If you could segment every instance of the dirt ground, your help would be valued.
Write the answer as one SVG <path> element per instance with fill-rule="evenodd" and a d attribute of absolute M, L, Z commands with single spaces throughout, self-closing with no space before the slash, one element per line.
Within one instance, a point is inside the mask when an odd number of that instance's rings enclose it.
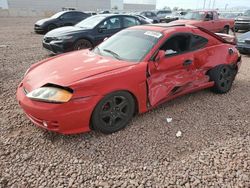
<path fill-rule="evenodd" d="M 67 136 L 57 134 L 45 131 L 35 126 L 27 119 L 17 103 L 15 95 L 17 87 L 26 71 L 31 64 L 48 57 L 48 53 L 42 48 L 41 41 L 43 36 L 33 33 L 33 24 L 39 18 L 0 18 L 0 109 L 1 113 L 0 120 L 0 187 L 126 187 L 250 187 L 250 57 L 244 56 L 242 66 L 230 92 L 223 95 L 218 95 L 206 90 L 184 96 L 169 102 L 154 110 L 144 114 L 136 116 L 126 129 L 111 135 L 104 135 L 96 132 Z M 166 117 L 173 118 L 172 122 L 167 123 Z M 182 136 L 177 138 L 176 133 L 182 131 Z"/>

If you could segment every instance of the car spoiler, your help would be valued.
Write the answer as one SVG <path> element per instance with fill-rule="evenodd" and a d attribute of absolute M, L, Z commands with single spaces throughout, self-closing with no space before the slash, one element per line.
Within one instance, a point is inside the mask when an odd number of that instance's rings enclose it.
<path fill-rule="evenodd" d="M 221 33 L 214 33 L 208 30 L 201 27 L 196 27 L 198 28 L 202 31 L 212 36 L 220 41 L 224 43 L 233 44 L 231 45 L 236 45 L 237 41 L 237 39 L 235 33 L 236 32 L 232 32 L 235 34 L 233 35 L 232 35 Z"/>

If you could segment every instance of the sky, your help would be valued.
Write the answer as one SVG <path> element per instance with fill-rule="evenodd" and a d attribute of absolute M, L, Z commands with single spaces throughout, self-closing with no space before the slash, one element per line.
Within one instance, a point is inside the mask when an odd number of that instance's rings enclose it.
<path fill-rule="evenodd" d="M 160 9 L 166 6 L 173 8 L 174 7 L 184 8 L 195 9 L 203 8 L 204 0 L 156 0 L 157 2 L 157 8 Z M 217 8 L 224 9 L 227 4 L 227 8 L 236 7 L 240 6 L 241 7 L 250 7 L 250 0 L 215 0 L 215 8 Z M 206 0 L 206 8 L 209 8 L 209 1 L 211 1 L 210 6 L 211 9 L 214 0 Z"/>

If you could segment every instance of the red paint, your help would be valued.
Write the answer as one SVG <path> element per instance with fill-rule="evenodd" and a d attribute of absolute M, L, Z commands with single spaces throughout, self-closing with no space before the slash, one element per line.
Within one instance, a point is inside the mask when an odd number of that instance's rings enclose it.
<path fill-rule="evenodd" d="M 237 49 L 232 45 L 221 41 L 197 28 L 193 27 L 179 26 L 166 28 L 157 26 L 139 26 L 129 29 L 136 29 L 153 30 L 162 32 L 163 36 L 143 60 L 139 63 L 126 62 L 100 56 L 86 50 L 68 53 L 45 60 L 32 66 L 19 86 L 17 92 L 17 98 L 26 115 L 37 125 L 49 130 L 65 134 L 71 134 L 75 133 L 86 132 L 90 130 L 90 125 L 91 115 L 95 107 L 104 96 L 112 92 L 122 90 L 128 91 L 134 96 L 137 101 L 139 114 L 145 112 L 163 102 L 167 101 L 184 94 L 213 86 L 213 82 L 209 82 L 209 78 L 206 74 L 208 70 L 220 64 L 236 64 L 239 58 Z M 179 32 L 192 33 L 208 38 L 208 44 L 202 49 L 171 57 L 161 57 L 157 63 L 149 59 L 157 52 L 159 47 L 171 36 Z M 29 92 L 41 87 L 49 83 L 71 88 L 74 92 L 70 101 L 62 104 L 56 104 L 34 101 L 28 98 L 23 91 L 24 87 Z M 183 66 L 183 62 L 188 59 L 194 62 L 189 66 Z M 228 50 L 231 47 L 234 51 L 233 55 L 229 55 Z"/>

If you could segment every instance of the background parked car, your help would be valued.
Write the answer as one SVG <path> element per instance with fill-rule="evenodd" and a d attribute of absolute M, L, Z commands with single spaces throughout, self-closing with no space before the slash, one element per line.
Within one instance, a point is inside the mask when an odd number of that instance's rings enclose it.
<path fill-rule="evenodd" d="M 200 11 L 196 10 L 198 11 L 193 11 L 186 14 L 182 19 L 174 21 L 174 23 L 179 24 L 187 24 L 205 28 L 206 29 L 213 32 L 218 32 L 229 33 L 230 29 L 234 29 L 234 20 L 232 19 L 219 19 L 217 11 L 203 10 Z"/>
<path fill-rule="evenodd" d="M 173 12 L 172 14 L 168 15 L 163 19 L 160 21 L 163 22 L 168 23 L 179 19 L 182 15 L 178 12 Z"/>
<path fill-rule="evenodd" d="M 162 22 L 164 21 L 166 16 L 168 16 L 172 14 L 172 11 L 170 10 L 160 10 L 156 11 L 156 13 L 157 17 L 161 20 L 159 21 Z"/>
<path fill-rule="evenodd" d="M 85 19 L 91 15 L 78 11 L 62 11 L 55 14 L 49 18 L 44 19 L 40 20 L 35 23 L 34 29 L 36 33 L 45 33 L 59 27 L 65 26 L 69 26 L 74 25 L 79 22 Z"/>
<path fill-rule="evenodd" d="M 250 10 L 248 10 L 242 15 L 244 16 L 240 16 L 235 19 L 235 31 L 242 30 L 248 30 L 246 31 L 250 30 Z"/>
<path fill-rule="evenodd" d="M 247 32 L 243 34 L 238 37 L 237 43 L 237 47 L 240 52 L 240 53 L 245 54 L 250 54 L 250 32 Z"/>
<path fill-rule="evenodd" d="M 61 53 L 76 50 L 91 48 L 97 45 L 103 41 L 107 37 L 111 36 L 117 32 L 125 28 L 137 25 L 148 24 L 150 23 L 145 20 L 135 16 L 127 15 L 103 14 L 98 14 L 100 15 L 93 16 L 86 19 L 79 23 L 74 26 L 59 28 L 49 32 L 44 37 L 43 43 L 43 47 L 52 52 L 53 53 Z"/>
<path fill-rule="evenodd" d="M 153 20 L 153 23 L 159 23 L 160 22 L 160 18 L 158 18 L 156 14 L 154 12 L 150 11 L 144 11 L 139 14 Z"/>

